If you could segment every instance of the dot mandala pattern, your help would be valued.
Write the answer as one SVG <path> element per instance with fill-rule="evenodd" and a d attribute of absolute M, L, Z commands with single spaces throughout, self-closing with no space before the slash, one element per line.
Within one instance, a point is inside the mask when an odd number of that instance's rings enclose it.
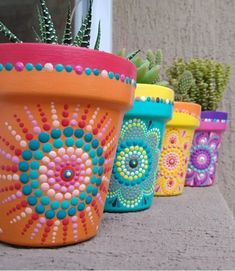
<path fill-rule="evenodd" d="M 8 142 L 4 137 L 0 136 L 0 142 L 10 148 L 11 152 L 0 149 L 0 155 L 6 160 L 10 160 L 12 164 L 1 165 L 0 179 L 13 182 L 11 185 L 1 185 L 0 192 L 12 192 L 0 202 L 0 207 L 16 200 L 14 207 L 9 209 L 6 214 L 9 218 L 9 223 L 14 224 L 30 215 L 30 218 L 22 230 L 21 235 L 27 234 L 29 228 L 33 227 L 30 239 L 34 239 L 44 225 L 46 226 L 42 232 L 41 243 L 49 242 L 48 237 L 53 225 L 54 233 L 50 242 L 56 243 L 56 233 L 61 225 L 64 232 L 62 241 L 66 244 L 68 225 L 70 223 L 75 242 L 79 239 L 78 219 L 83 229 L 83 233 L 87 234 L 89 225 L 94 225 L 94 219 L 100 216 L 104 203 L 105 194 L 108 181 L 107 175 L 111 172 L 110 162 L 114 156 L 114 151 L 116 136 L 112 121 L 108 113 L 101 113 L 99 108 L 92 109 L 90 105 L 84 108 L 78 104 L 70 118 L 69 106 L 65 104 L 61 119 L 54 103 L 51 103 L 51 113 L 52 125 L 48 120 L 45 113 L 40 105 L 36 107 L 40 117 L 36 118 L 27 106 L 24 111 L 32 125 L 32 133 L 18 115 L 13 116 L 22 131 L 23 137 L 7 122 L 5 124 L 9 132 L 16 141 L 20 148 Z M 42 121 L 42 127 L 38 124 Z M 3 173 L 8 170 L 8 174 Z"/>
<path fill-rule="evenodd" d="M 115 160 L 107 198 L 106 205 L 110 204 L 114 207 L 127 208 L 131 209 L 141 205 L 145 205 L 151 200 L 154 190 L 157 163 L 160 144 L 160 130 L 157 128 L 147 129 L 145 122 L 139 119 L 135 119 L 124 122 L 122 128 Z"/>
<path fill-rule="evenodd" d="M 155 194 L 164 196 L 165 195 L 174 195 L 182 193 L 184 186 L 184 182 L 188 160 L 190 149 L 191 144 L 192 130 L 181 130 L 167 127 L 166 132 L 164 137 L 163 148 L 160 156 L 159 165 L 158 177 L 157 182 L 155 189 Z"/>
<path fill-rule="evenodd" d="M 186 177 L 186 185 L 193 186 L 204 186 L 213 185 L 215 178 L 215 171 L 218 160 L 218 150 L 220 146 L 221 142 L 221 135 L 216 133 L 208 132 L 197 132 L 194 137 L 193 144 L 191 151 L 191 155 L 188 169 Z"/>

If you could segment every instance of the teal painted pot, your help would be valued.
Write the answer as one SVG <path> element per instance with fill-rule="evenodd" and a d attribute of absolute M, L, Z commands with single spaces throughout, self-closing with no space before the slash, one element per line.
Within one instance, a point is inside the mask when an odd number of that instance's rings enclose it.
<path fill-rule="evenodd" d="M 173 91 L 167 88 L 154 85 L 146 85 L 138 84 L 136 92 L 136 96 L 133 108 L 125 114 L 123 122 L 115 159 L 107 197 L 105 205 L 105 211 L 110 212 L 123 212 L 138 211 L 146 209 L 150 207 L 152 203 L 156 178 L 158 160 L 162 145 L 162 141 L 166 123 L 172 118 L 173 108 L 173 100 L 174 96 Z"/>

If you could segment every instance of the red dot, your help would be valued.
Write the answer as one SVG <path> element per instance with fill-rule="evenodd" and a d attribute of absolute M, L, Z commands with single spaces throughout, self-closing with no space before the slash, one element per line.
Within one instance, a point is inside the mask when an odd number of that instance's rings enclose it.
<path fill-rule="evenodd" d="M 24 127 L 24 123 L 21 122 L 19 125 L 22 129 Z"/>
<path fill-rule="evenodd" d="M 49 227 L 53 225 L 54 221 L 53 223 L 53 220 L 49 220 L 48 219 L 47 224 Z"/>
<path fill-rule="evenodd" d="M 7 172 L 8 171 L 12 170 L 11 169 L 11 168 L 8 164 L 6 167 Z"/>
<path fill-rule="evenodd" d="M 46 131 L 50 130 L 50 125 L 48 124 L 44 124 L 43 127 L 44 130 Z"/>
<path fill-rule="evenodd" d="M 45 122 L 43 123 L 47 122 L 47 118 L 45 117 L 43 117 L 42 120 L 42 122 Z"/>
<path fill-rule="evenodd" d="M 10 147 L 11 150 L 14 150 L 15 147 L 12 145 Z"/>
<path fill-rule="evenodd" d="M 97 128 L 100 128 L 102 126 L 99 124 L 97 124 Z"/>
<path fill-rule="evenodd" d="M 19 156 L 21 155 L 22 151 L 20 149 L 16 149 L 15 152 L 16 155 Z"/>
<path fill-rule="evenodd" d="M 69 121 L 67 119 L 63 119 L 62 122 L 61 122 L 64 127 L 68 126 L 69 125 Z"/>
<path fill-rule="evenodd" d="M 67 226 L 64 226 L 63 229 L 65 231 L 67 231 Z"/>
<path fill-rule="evenodd" d="M 98 132 L 98 129 L 96 128 L 93 129 L 93 133 L 95 136 Z"/>
<path fill-rule="evenodd" d="M 26 134 L 26 139 L 28 140 L 32 140 L 33 139 L 33 135 L 31 134 Z"/>
<path fill-rule="evenodd" d="M 41 116 L 43 117 L 45 114 L 44 112 L 41 112 L 40 115 Z"/>
<path fill-rule="evenodd" d="M 28 131 L 28 129 L 26 128 L 24 128 L 22 129 L 23 133 L 27 133 Z"/>
<path fill-rule="evenodd" d="M 80 218 L 84 217 L 85 215 L 84 211 L 83 213 L 82 211 L 79 216 L 80 216 Z"/>
<path fill-rule="evenodd" d="M 33 220 L 37 220 L 39 218 L 38 214 L 34 213 L 33 215 L 32 213 L 32 218 Z"/>
<path fill-rule="evenodd" d="M 11 168 L 12 172 L 16 173 L 18 169 L 16 165 L 12 165 L 12 170 Z"/>
<path fill-rule="evenodd" d="M 21 209 L 21 205 L 19 204 L 17 204 L 16 207 L 17 210 Z"/>
<path fill-rule="evenodd" d="M 45 229 L 45 232 L 50 232 L 50 227 L 48 225 Z"/>
<path fill-rule="evenodd" d="M 80 220 L 82 221 L 80 222 L 85 223 L 86 219 L 84 218 Z"/>
<path fill-rule="evenodd" d="M 9 188 L 10 191 L 14 190 L 14 186 L 12 184 Z"/>
<path fill-rule="evenodd" d="M 17 122 L 20 122 L 22 120 L 19 118 L 17 118 Z"/>
<path fill-rule="evenodd" d="M 22 201 L 21 203 L 22 207 L 27 207 L 28 204 L 27 201 Z"/>
<path fill-rule="evenodd" d="M 84 128 L 86 124 L 85 123 L 84 121 L 79 121 L 78 125 L 79 125 L 80 128 Z"/>
<path fill-rule="evenodd" d="M 64 224 L 62 225 L 68 225 L 69 224 L 69 220 L 68 219 L 64 219 L 62 223 Z"/>
<path fill-rule="evenodd" d="M 104 138 L 101 142 L 101 145 L 104 146 L 106 142 L 106 140 Z"/>
<path fill-rule="evenodd" d="M 65 104 L 64 107 L 65 110 L 68 110 L 69 107 L 68 104 Z"/>
<path fill-rule="evenodd" d="M 66 236 L 67 236 L 67 232 L 63 232 L 63 235 Z"/>
<path fill-rule="evenodd" d="M 64 118 L 65 116 L 65 118 L 69 116 L 69 113 L 66 111 L 65 110 L 62 114 Z"/>

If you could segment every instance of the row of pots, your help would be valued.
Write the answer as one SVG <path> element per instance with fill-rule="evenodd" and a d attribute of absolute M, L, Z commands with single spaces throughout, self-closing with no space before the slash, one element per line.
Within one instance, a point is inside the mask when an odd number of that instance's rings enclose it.
<path fill-rule="evenodd" d="M 163 87 L 150 85 L 138 85 L 135 92 L 136 85 L 135 81 L 136 73 L 135 67 L 127 60 L 102 52 L 65 46 L 42 44 L 0 44 L 0 51 L 0 130 L 0 238 L 1 242 L 27 246 L 39 246 L 43 247 L 65 245 L 84 241 L 96 235 L 104 209 L 109 212 L 121 212 L 142 210 L 151 207 L 154 193 L 160 196 L 181 194 L 183 190 L 186 176 L 186 185 L 194 186 L 209 185 L 213 183 L 221 136 L 226 127 L 227 114 L 219 112 L 202 112 L 200 124 L 200 105 L 186 103 L 174 103 L 174 94 L 172 90 Z"/>

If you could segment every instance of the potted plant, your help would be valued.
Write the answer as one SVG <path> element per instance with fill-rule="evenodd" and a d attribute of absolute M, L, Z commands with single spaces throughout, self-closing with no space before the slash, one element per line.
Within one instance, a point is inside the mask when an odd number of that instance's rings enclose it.
<path fill-rule="evenodd" d="M 173 103 L 174 95 L 172 90 L 164 86 L 167 82 L 161 81 L 160 74 L 160 69 L 162 61 L 162 55 L 161 50 L 157 50 L 155 54 L 149 49 L 146 54 L 146 59 L 141 58 L 137 53 L 133 58 L 133 53 L 129 56 L 137 68 L 137 88 L 135 94 L 135 99 L 133 108 L 125 114 L 118 145 L 107 197 L 105 205 L 105 211 L 110 212 L 126 212 L 143 210 L 150 207 L 153 199 L 157 168 L 157 163 L 161 148 L 164 129 L 167 121 L 171 120 L 173 109 Z"/>
<path fill-rule="evenodd" d="M 188 92 L 193 84 L 194 80 L 192 75 L 189 71 L 185 71 L 176 78 L 171 76 L 171 69 L 167 69 L 167 73 L 169 82 L 175 92 L 175 96 L 174 111 L 172 120 L 167 123 L 165 135 L 164 134 L 163 146 L 159 161 L 159 167 L 158 176 L 155 189 L 155 196 L 170 196 L 182 194 L 184 189 L 185 180 L 192 142 L 195 129 L 199 126 L 201 109 L 200 105 L 194 103 L 189 99 Z"/>
<path fill-rule="evenodd" d="M 14 43 L 0 44 L 0 104 L 1 108 L 0 127 L 0 241 L 17 245 L 45 247 L 71 244 L 86 240 L 94 236 L 97 232 L 102 214 L 119 134 L 124 113 L 131 108 L 134 92 L 136 71 L 135 67 L 131 62 L 112 54 L 89 49 L 92 3 L 77 35 L 72 40 L 71 29 L 71 13 L 69 8 L 63 40 L 59 41 L 49 12 L 45 0 L 40 0 L 40 7 L 38 11 L 40 32 L 37 36 L 38 43 L 23 43 L 4 25 L 0 22 L 0 31 Z M 95 50 L 99 48 L 100 26 L 99 27 Z"/>
<path fill-rule="evenodd" d="M 188 91 L 188 95 L 187 99 L 192 100 L 201 105 L 202 109 L 200 127 L 198 127 L 195 133 L 191 150 L 191 154 L 186 179 L 186 186 L 208 186 L 213 184 L 215 180 L 215 174 L 218 161 L 218 153 L 222 138 L 223 133 L 227 126 L 227 119 L 228 115 L 226 112 L 216 111 L 218 108 L 223 96 L 224 91 L 228 82 L 230 71 L 230 66 L 218 62 L 218 61 L 204 58 L 200 59 L 195 58 L 186 62 L 181 59 L 177 59 L 169 70 L 169 74 L 172 79 L 173 80 L 186 70 L 191 72 L 193 79 L 193 83 Z"/>

